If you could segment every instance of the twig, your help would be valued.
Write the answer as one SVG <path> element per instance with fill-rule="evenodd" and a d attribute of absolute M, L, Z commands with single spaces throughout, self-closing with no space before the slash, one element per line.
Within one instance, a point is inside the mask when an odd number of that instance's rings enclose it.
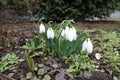
<path fill-rule="evenodd" d="M 27 6 L 30 14 L 32 18 L 33 19 L 34 18 L 33 15 L 32 11 L 30 7 L 29 1 L 27 0 L 26 0 Z M 34 25 L 36 26 L 34 20 L 33 20 L 32 20 Z"/>

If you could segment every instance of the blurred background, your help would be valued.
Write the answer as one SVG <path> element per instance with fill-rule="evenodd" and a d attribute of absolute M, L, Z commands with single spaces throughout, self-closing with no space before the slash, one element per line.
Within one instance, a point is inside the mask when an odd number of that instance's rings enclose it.
<path fill-rule="evenodd" d="M 120 0 L 0 0 L 0 17 L 2 17 L 2 20 L 10 19 L 15 20 L 27 20 L 38 21 L 40 19 L 44 19 L 44 21 L 48 21 L 53 20 L 51 21 L 61 22 L 63 20 L 68 19 L 72 19 L 76 21 L 85 20 L 91 20 L 89 21 L 96 20 L 115 20 L 119 21 L 120 19 Z"/>

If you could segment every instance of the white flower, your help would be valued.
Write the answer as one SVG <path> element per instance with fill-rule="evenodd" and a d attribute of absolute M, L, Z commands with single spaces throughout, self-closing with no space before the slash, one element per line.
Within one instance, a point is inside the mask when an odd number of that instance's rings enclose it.
<path fill-rule="evenodd" d="M 67 26 L 66 27 L 64 33 L 66 40 L 69 40 L 71 42 L 75 40 L 76 40 L 77 36 L 76 29 L 74 27 L 70 28 Z"/>
<path fill-rule="evenodd" d="M 88 53 L 92 53 L 93 49 L 93 45 L 90 39 L 91 38 L 88 38 L 83 42 L 82 51 L 85 51 L 85 49 Z"/>
<path fill-rule="evenodd" d="M 39 33 L 45 33 L 45 27 L 42 23 L 39 27 Z"/>
<path fill-rule="evenodd" d="M 100 53 L 96 53 L 95 56 L 95 57 L 98 61 L 101 57 L 101 54 Z"/>
<path fill-rule="evenodd" d="M 77 36 L 77 32 L 75 28 L 73 27 L 72 26 L 74 36 L 73 39 L 74 40 L 76 40 Z"/>
<path fill-rule="evenodd" d="M 65 31 L 65 36 L 66 40 L 69 40 L 69 28 L 70 27 L 66 26 Z"/>
<path fill-rule="evenodd" d="M 83 43 L 82 47 L 82 51 L 85 51 L 87 48 L 87 38 Z"/>
<path fill-rule="evenodd" d="M 93 49 L 93 45 L 89 37 L 88 39 L 87 50 L 88 53 L 92 53 Z"/>
<path fill-rule="evenodd" d="M 68 39 L 71 43 L 74 39 L 74 32 L 72 28 L 69 28 Z"/>
<path fill-rule="evenodd" d="M 53 39 L 54 37 L 54 32 L 52 28 L 48 28 L 47 33 L 47 38 L 49 39 Z"/>

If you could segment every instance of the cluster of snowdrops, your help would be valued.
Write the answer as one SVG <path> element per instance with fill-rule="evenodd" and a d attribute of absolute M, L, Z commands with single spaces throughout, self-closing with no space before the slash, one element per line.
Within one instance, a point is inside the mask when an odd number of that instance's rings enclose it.
<path fill-rule="evenodd" d="M 74 26 L 73 25 L 74 21 L 73 23 L 73 20 L 66 20 L 61 23 L 61 27 L 57 36 L 57 33 L 55 36 L 55 31 L 53 30 L 53 26 L 50 25 L 52 24 L 48 24 L 48 26 L 47 31 L 45 25 L 42 23 L 40 24 L 39 29 L 40 36 L 44 36 L 43 35 L 47 38 L 44 38 L 46 42 L 45 45 L 46 43 L 46 48 L 49 49 L 47 50 L 56 54 L 60 57 L 67 57 L 71 55 L 72 54 L 78 54 L 84 52 L 88 52 L 86 53 L 91 54 L 93 51 L 93 45 L 90 39 L 87 34 L 83 33 L 79 34 L 77 34 L 77 32 Z M 98 59 L 98 61 L 101 57 L 101 55 L 97 53 L 98 54 L 95 54 L 96 59 Z"/>

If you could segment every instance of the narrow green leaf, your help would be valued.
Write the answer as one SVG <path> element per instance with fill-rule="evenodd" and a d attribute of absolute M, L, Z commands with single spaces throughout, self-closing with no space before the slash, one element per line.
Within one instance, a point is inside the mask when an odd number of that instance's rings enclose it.
<path fill-rule="evenodd" d="M 34 69 L 34 62 L 32 58 L 31 58 L 27 52 L 25 52 L 25 57 L 29 68 L 32 72 Z"/>

